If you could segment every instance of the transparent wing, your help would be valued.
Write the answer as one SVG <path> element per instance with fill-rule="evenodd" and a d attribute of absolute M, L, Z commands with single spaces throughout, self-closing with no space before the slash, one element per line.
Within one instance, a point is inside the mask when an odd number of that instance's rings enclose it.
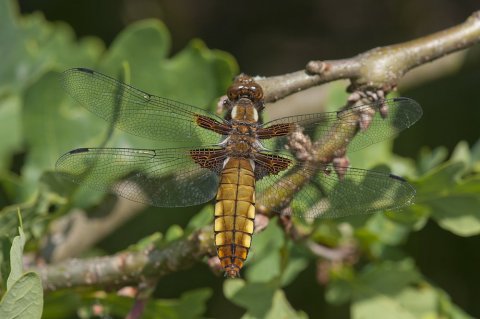
<path fill-rule="evenodd" d="M 290 209 L 285 210 L 286 214 L 290 214 L 301 217 L 316 218 L 334 218 L 352 215 L 370 213 L 376 211 L 398 209 L 412 203 L 415 195 L 415 189 L 402 178 L 392 174 L 374 171 L 345 167 L 335 169 L 332 164 L 322 164 L 316 168 L 308 164 L 296 162 L 293 157 L 288 157 L 291 161 L 291 169 L 282 174 L 265 176 L 257 182 L 257 207 L 263 207 L 273 211 L 288 204 Z M 285 202 L 289 198 L 293 198 L 292 202 Z M 337 174 L 338 170 L 342 174 Z"/>
<path fill-rule="evenodd" d="M 88 110 L 119 128 L 132 134 L 153 139 L 163 140 L 192 141 L 197 145 L 210 145 L 219 143 L 220 135 L 210 130 L 205 129 L 197 125 L 195 121 L 197 115 L 204 115 L 223 123 L 223 119 L 202 109 L 175 101 L 149 94 L 95 71 L 83 68 L 75 68 L 65 71 L 62 75 L 63 85 L 68 92 Z"/>
<path fill-rule="evenodd" d="M 353 136 L 352 132 L 356 133 L 353 139 L 344 141 L 348 151 L 355 151 L 389 138 L 393 138 L 402 131 L 415 123 L 422 115 L 422 110 L 419 104 L 415 101 L 408 98 L 401 97 L 390 99 L 382 100 L 369 104 L 348 108 L 344 110 L 336 112 L 318 113 L 286 117 L 268 122 L 263 125 L 264 128 L 272 127 L 273 125 L 293 123 L 297 126 L 304 128 L 303 132 L 314 137 L 315 140 L 326 141 L 336 138 L 332 134 L 343 136 Z M 262 144 L 269 150 L 283 149 L 287 141 L 287 136 L 283 136 L 262 140 Z M 329 144 L 333 147 L 338 148 L 338 144 Z"/>
<path fill-rule="evenodd" d="M 209 149 L 202 150 L 186 148 L 151 150 L 112 148 L 82 148 L 65 153 L 56 163 L 56 169 L 58 173 L 78 184 L 103 191 L 111 191 L 125 198 L 135 201 L 161 207 L 181 207 L 199 204 L 209 201 L 215 196 L 218 186 L 218 172 L 202 167 L 194 162 L 190 154 L 194 151 L 200 151 L 204 154 L 216 154 L 215 150 Z M 223 155 L 216 157 L 210 156 L 211 164 L 216 161 L 220 168 L 225 159 Z"/>

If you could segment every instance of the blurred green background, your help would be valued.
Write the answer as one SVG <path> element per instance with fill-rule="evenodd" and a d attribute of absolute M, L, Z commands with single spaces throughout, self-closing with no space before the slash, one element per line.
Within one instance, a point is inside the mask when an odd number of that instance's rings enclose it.
<path fill-rule="evenodd" d="M 58 80 L 58 73 L 72 67 L 89 67 L 115 77 L 125 78 L 133 85 L 148 92 L 214 110 L 216 99 L 224 93 L 234 75 L 240 72 L 264 76 L 281 74 L 302 69 L 309 60 L 346 58 L 375 47 L 406 41 L 461 23 L 474 11 L 479 9 L 478 1 L 317 1 L 162 1 L 158 0 L 88 1 L 0 1 L 0 195 L 1 275 L 4 280 L 8 274 L 8 249 L 17 229 L 17 206 L 22 210 L 29 254 L 43 260 L 55 259 L 47 251 L 51 222 L 69 217 L 77 206 L 93 219 L 116 205 L 115 197 L 58 186 L 51 172 L 58 157 L 72 148 L 101 145 L 108 136 L 108 125 L 83 109 L 64 93 Z M 324 221 L 302 226 L 315 228 L 312 240 L 332 248 L 352 241 L 358 248 L 358 260 L 352 263 L 333 263 L 314 256 L 300 244 L 291 243 L 274 220 L 265 232 L 255 236 L 251 256 L 244 272 L 245 280 L 227 281 L 203 263 L 160 279 L 147 318 L 281 318 L 461 318 L 480 317 L 480 142 L 480 97 L 477 92 L 480 81 L 480 47 L 471 48 L 412 71 L 399 84 L 399 94 L 417 100 L 424 109 L 423 119 L 393 141 L 381 143 L 351 156 L 354 165 L 365 169 L 385 163 L 396 173 L 408 178 L 418 189 L 417 204 L 400 213 Z M 81 257 L 109 254 L 126 249 L 151 233 L 160 232 L 167 243 L 210 221 L 211 206 L 180 209 L 134 208 L 140 212 L 79 252 Z M 113 293 L 107 298 L 93 298 L 90 291 L 70 289 L 46 296 L 44 318 L 96 318 L 91 312 L 93 304 L 102 304 L 110 316 L 121 319 L 129 308 L 121 306 Z M 346 81 L 312 89 L 267 107 L 267 116 L 274 117 L 341 106 L 345 101 Z M 175 141 L 148 141 L 115 131 L 108 140 L 109 146 L 158 147 L 175 145 Z"/>

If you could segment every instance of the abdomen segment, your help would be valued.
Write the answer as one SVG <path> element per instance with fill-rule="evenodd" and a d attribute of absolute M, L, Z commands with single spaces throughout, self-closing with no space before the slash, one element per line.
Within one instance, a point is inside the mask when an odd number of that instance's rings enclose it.
<path fill-rule="evenodd" d="M 229 158 L 221 174 L 221 178 L 219 187 L 216 198 L 214 231 L 215 233 L 215 243 L 222 266 L 225 270 L 228 277 L 238 277 L 240 269 L 242 268 L 248 254 L 254 229 L 255 207 L 255 178 L 251 161 L 247 159 Z"/>

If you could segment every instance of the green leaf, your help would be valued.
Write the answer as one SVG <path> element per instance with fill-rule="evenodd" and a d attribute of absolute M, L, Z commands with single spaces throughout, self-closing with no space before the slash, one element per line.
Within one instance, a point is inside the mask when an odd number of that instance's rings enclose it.
<path fill-rule="evenodd" d="M 166 27 L 161 21 L 153 19 L 147 19 L 131 24 L 116 37 L 111 46 L 103 62 L 101 71 L 117 75 L 123 63 L 127 61 L 133 70 L 138 74 L 150 73 L 152 71 L 145 68 L 149 65 L 154 67 L 160 65 L 167 57 L 171 44 L 170 36 Z"/>
<path fill-rule="evenodd" d="M 393 212 L 386 212 L 385 215 L 390 220 L 403 225 L 407 227 L 412 230 L 420 230 L 425 226 L 428 221 L 429 214 L 429 210 L 425 206 L 419 205 L 412 205 L 403 209 L 399 212 L 391 211 Z"/>
<path fill-rule="evenodd" d="M 416 318 L 435 318 L 438 308 L 438 296 L 436 292 L 432 287 L 428 286 L 420 286 L 415 288 L 406 287 L 397 297 L 398 303 L 404 308 L 408 309 L 408 312 L 412 314 Z"/>
<path fill-rule="evenodd" d="M 14 1 L 4 0 L 0 2 L 0 42 L 9 44 L 2 47 L 2 64 L 0 68 L 0 92 L 7 91 L 20 92 L 40 78 L 46 71 L 54 69 L 62 69 L 69 65 L 87 64 L 91 66 L 91 61 L 98 58 L 103 49 L 101 42 L 93 39 L 87 39 L 78 43 L 73 43 L 74 37 L 72 29 L 64 24 L 47 22 L 41 13 L 36 13 L 19 18 L 19 11 Z"/>
<path fill-rule="evenodd" d="M 154 300 L 148 304 L 144 315 L 145 319 L 151 318 L 152 319 L 159 318 L 184 319 L 193 319 L 202 317 L 206 310 L 207 309 L 206 304 L 208 300 L 212 295 L 212 290 L 209 288 L 203 288 L 190 291 L 184 293 L 178 301 L 160 300 Z"/>
<path fill-rule="evenodd" d="M 227 298 L 234 303 L 246 309 L 250 315 L 256 318 L 264 318 L 272 306 L 273 302 L 273 297 L 276 290 L 277 289 L 276 284 L 268 283 L 257 283 L 247 284 L 244 280 L 238 279 L 231 279 L 224 282 L 224 293 Z"/>
<path fill-rule="evenodd" d="M 428 318 L 443 318 L 470 319 L 472 318 L 451 302 L 444 292 L 427 284 L 422 284 L 415 287 L 406 287 L 397 294 L 393 295 L 384 295 L 380 294 L 373 297 L 360 299 L 354 302 L 352 306 L 352 318 L 380 318 L 405 319 Z"/>
<path fill-rule="evenodd" d="M 26 239 L 25 240 L 25 235 L 22 227 L 18 227 L 19 235 L 14 238 L 10 251 L 10 274 L 7 281 L 7 290 L 11 288 L 14 283 L 22 276 L 23 272 L 23 251 Z"/>
<path fill-rule="evenodd" d="M 35 272 L 29 272 L 22 275 L 18 280 L 17 279 L 4 296 L 0 304 L 0 318 L 5 319 L 30 319 L 41 318 L 43 306 L 43 290 L 40 277 Z"/>
<path fill-rule="evenodd" d="M 308 266 L 308 255 L 297 249 L 294 243 L 286 241 L 284 232 L 279 226 L 276 218 L 271 219 L 267 228 L 261 233 L 254 235 L 252 243 L 252 247 L 247 262 L 248 267 L 246 267 L 245 274 L 246 279 L 250 282 L 267 282 L 276 281 L 281 286 L 287 285 L 304 269 Z"/>
<path fill-rule="evenodd" d="M 435 167 L 441 164 L 447 158 L 448 154 L 448 149 L 445 147 L 438 147 L 430 151 L 430 150 L 426 148 L 421 149 L 417 165 L 418 167 L 418 171 L 423 174 L 431 170 Z"/>
<path fill-rule="evenodd" d="M 352 318 L 379 318 L 412 319 L 416 318 L 412 310 L 404 307 L 399 297 L 412 284 L 420 282 L 421 278 L 420 274 L 416 270 L 412 261 L 408 259 L 400 262 L 384 262 L 378 265 L 367 266 L 363 272 L 359 275 L 358 279 L 353 286 L 354 290 L 354 297 L 351 310 L 352 314 Z"/>
<path fill-rule="evenodd" d="M 480 138 L 472 147 L 471 151 L 472 169 L 475 172 L 480 172 Z"/>
<path fill-rule="evenodd" d="M 212 223 L 214 215 L 214 209 L 212 205 L 205 205 L 201 210 L 201 211 L 194 215 L 190 220 L 186 228 L 186 232 L 191 232 L 199 229 Z"/>
<path fill-rule="evenodd" d="M 32 272 L 24 273 L 23 268 L 23 250 L 25 245 L 26 239 L 23 229 L 22 221 L 19 209 L 17 209 L 18 217 L 20 221 L 20 225 L 18 228 L 19 235 L 14 238 L 12 244 L 10 251 L 10 273 L 7 280 L 7 290 L 0 304 L 0 318 L 40 318 L 42 313 L 43 305 L 43 290 L 40 277 L 35 273 Z M 4 242 L 1 243 L 3 247 Z"/>
<path fill-rule="evenodd" d="M 276 288 L 276 283 L 247 283 L 240 279 L 232 279 L 224 281 L 224 293 L 226 297 L 234 303 L 242 307 L 247 309 L 247 313 L 241 318 L 264 318 L 268 319 L 285 318 L 307 318 L 307 316 L 303 313 L 295 311 L 288 302 L 283 291 Z"/>
<path fill-rule="evenodd" d="M 246 271 L 246 278 L 252 282 L 268 282 L 275 278 L 279 278 L 282 270 L 281 267 L 281 253 L 280 251 L 283 246 L 285 241 L 283 232 L 277 223 L 275 218 L 270 221 L 266 230 L 253 237 L 252 246 L 247 270 Z"/>
<path fill-rule="evenodd" d="M 427 207 L 430 211 L 432 218 L 436 220 L 440 226 L 460 236 L 472 236 L 480 233 L 480 177 L 476 176 L 470 177 L 464 181 L 459 178 L 466 168 L 465 159 L 454 162 L 451 161 L 434 170 L 417 182 L 418 198 L 417 202 L 422 206 Z M 463 153 L 466 151 L 457 151 Z"/>
<path fill-rule="evenodd" d="M 178 225 L 171 225 L 167 230 L 164 237 L 166 242 L 170 242 L 178 239 L 182 237 L 184 233 L 184 230 Z"/>
<path fill-rule="evenodd" d="M 435 310 L 430 304 L 435 301 L 431 299 L 436 297 L 428 293 L 425 297 L 412 289 L 409 290 L 414 291 L 409 295 L 403 297 L 408 300 L 402 300 L 401 296 L 396 297 L 385 295 L 377 295 L 373 297 L 361 299 L 354 302 L 351 309 L 352 318 L 364 318 L 399 319 L 433 318 L 435 318 Z M 414 301 L 421 302 L 420 304 L 414 302 Z"/>
<path fill-rule="evenodd" d="M 164 238 L 162 233 L 158 232 L 155 232 L 143 238 L 129 248 L 130 250 L 137 251 L 143 251 L 147 249 L 151 249 L 152 246 L 155 247 L 159 246 L 162 242 Z"/>
<path fill-rule="evenodd" d="M 288 302 L 284 293 L 282 290 L 276 290 L 273 299 L 273 303 L 271 308 L 268 312 L 264 318 L 268 319 L 287 318 L 292 319 L 309 318 L 306 314 L 302 312 L 296 312 L 293 308 Z"/>
<path fill-rule="evenodd" d="M 310 261 L 306 253 L 298 249 L 297 245 L 291 242 L 287 243 L 287 249 L 283 250 L 284 259 L 286 259 L 286 264 L 283 269 L 282 273 L 281 282 L 282 287 L 289 285 L 300 273 L 308 267 Z"/>
<path fill-rule="evenodd" d="M 459 193 L 443 198 L 439 198 L 436 200 L 431 202 L 430 205 L 433 209 L 432 216 L 438 223 L 441 227 L 454 233 L 460 236 L 473 236 L 480 233 L 480 193 L 466 193 L 464 194 Z M 468 184 L 472 184 L 478 188 L 480 192 L 480 179 L 467 182 Z"/>
<path fill-rule="evenodd" d="M 452 302 L 450 298 L 443 290 L 437 289 L 436 290 L 439 297 L 439 313 L 444 317 L 445 317 L 453 319 L 473 319 L 473 317 L 472 317 L 466 313 Z"/>
<path fill-rule="evenodd" d="M 335 304 L 344 303 L 350 299 L 352 300 L 351 311 L 352 318 L 393 319 L 440 318 L 451 318 L 457 308 L 450 301 L 447 295 L 442 291 L 426 283 L 410 258 L 395 262 L 389 261 L 368 265 L 356 276 L 349 267 L 333 268 L 326 296 L 328 302 Z M 460 316 L 457 318 L 470 318 Z"/>
<path fill-rule="evenodd" d="M 460 236 L 471 236 L 480 233 L 480 211 L 479 207 L 480 199 L 480 177 L 472 176 L 465 180 L 461 180 L 460 175 L 464 173 L 468 166 L 470 161 L 470 157 L 465 144 L 460 143 L 456 148 L 455 155 L 452 160 L 435 169 L 427 175 L 423 177 L 417 182 L 418 198 L 417 202 L 422 206 L 428 208 L 432 216 L 438 223 L 442 227 Z"/>
<path fill-rule="evenodd" d="M 448 194 L 454 184 L 459 180 L 462 173 L 465 172 L 466 168 L 464 164 L 460 162 L 448 162 L 431 171 L 426 175 L 419 179 L 415 184 L 417 190 L 416 203 L 422 203 L 431 199 L 437 197 L 441 194 Z"/>
<path fill-rule="evenodd" d="M 328 289 L 326 293 L 325 298 L 328 302 L 334 305 L 340 305 L 345 303 L 351 299 L 352 293 L 351 284 L 347 282 L 341 280 L 337 280 L 329 284 Z"/>
<path fill-rule="evenodd" d="M 378 240 L 383 243 L 389 245 L 398 245 L 404 242 L 409 234 L 411 229 L 404 224 L 398 223 L 389 218 L 384 214 L 375 214 L 368 221 L 365 226 L 366 229 L 377 236 Z"/>
<path fill-rule="evenodd" d="M 0 30 L 7 30 L 13 28 L 15 22 L 13 17 L 14 13 L 15 13 L 19 11 L 14 1 L 0 1 Z"/>
<path fill-rule="evenodd" d="M 418 282 L 421 278 L 421 277 L 414 265 L 413 261 L 409 259 L 402 260 L 404 261 L 396 262 L 386 261 L 380 264 L 367 266 L 358 277 L 360 290 L 370 291 L 374 294 L 380 293 L 383 294 L 392 294 L 398 292 L 406 286 L 410 284 Z"/>
<path fill-rule="evenodd" d="M 339 229 L 338 224 L 333 220 L 327 220 L 329 219 L 322 220 L 318 219 L 314 222 L 318 223 L 314 229 L 313 228 L 313 233 L 310 238 L 316 242 L 324 244 L 331 246 L 335 246 L 339 244 L 343 237 L 341 232 Z M 298 223 L 296 219 L 294 224 L 302 226 L 301 222 L 306 220 L 304 219 L 298 219 Z M 309 229 L 305 231 L 311 232 L 311 230 Z"/>
<path fill-rule="evenodd" d="M 6 290 L 6 284 L 10 270 L 10 264 L 9 259 L 11 244 L 12 244 L 11 239 L 7 236 L 0 232 L 1 236 L 0 237 L 0 293 L 1 293 Z"/>
<path fill-rule="evenodd" d="M 450 161 L 455 162 L 461 162 L 465 164 L 467 167 L 471 162 L 471 154 L 469 148 L 468 143 L 464 141 L 460 141 L 456 146 L 452 153 L 452 155 L 450 159 Z"/>

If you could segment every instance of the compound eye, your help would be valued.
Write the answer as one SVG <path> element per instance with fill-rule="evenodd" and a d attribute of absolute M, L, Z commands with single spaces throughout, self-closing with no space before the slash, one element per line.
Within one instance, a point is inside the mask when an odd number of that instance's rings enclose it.
<path fill-rule="evenodd" d="M 261 87 L 256 83 L 255 83 L 250 87 L 251 95 L 252 95 L 251 98 L 258 101 L 259 99 L 260 101 L 263 97 L 263 91 Z"/>
<path fill-rule="evenodd" d="M 227 92 L 227 95 L 230 100 L 236 100 L 238 98 L 239 94 L 239 89 L 237 85 L 231 85 Z"/>

